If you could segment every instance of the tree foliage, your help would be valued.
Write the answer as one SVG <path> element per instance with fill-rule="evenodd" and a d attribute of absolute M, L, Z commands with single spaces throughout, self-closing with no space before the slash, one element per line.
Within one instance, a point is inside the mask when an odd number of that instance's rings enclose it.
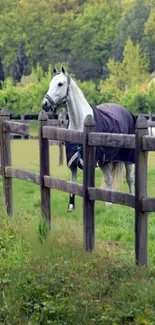
<path fill-rule="evenodd" d="M 107 76 L 107 71 L 106 64 L 110 55 L 111 58 L 112 52 L 112 40 L 114 39 L 115 31 L 115 27 L 119 19 L 119 10 L 114 11 L 114 6 L 110 9 L 106 2 L 104 2 L 99 4 L 98 3 L 87 5 L 84 10 L 77 18 L 74 23 L 74 27 L 75 31 L 72 39 L 71 50 L 72 58 L 71 62 L 74 62 L 73 69 L 77 76 L 83 79 L 87 79 L 91 78 L 93 79 L 101 77 L 104 78 Z"/>
<path fill-rule="evenodd" d="M 150 1 L 146 0 L 80 0 L 64 0 L 60 3 L 55 0 L 50 1 L 46 0 L 5 0 L 1 1 L 0 16 L 1 23 L 0 28 L 1 39 L 0 40 L 0 57 L 2 58 L 3 68 L 6 76 L 10 75 L 12 64 L 17 53 L 20 40 L 25 42 L 25 46 L 26 54 L 29 59 L 29 70 L 36 66 L 38 62 L 46 72 L 50 63 L 54 64 L 63 61 L 68 62 L 70 70 L 79 78 L 83 80 L 102 78 L 106 78 L 108 74 L 107 63 L 110 57 L 122 62 L 124 47 L 127 40 L 130 37 L 134 44 L 138 43 L 141 45 L 142 51 L 148 55 L 150 62 L 150 72 L 154 71 L 155 65 L 154 53 L 155 43 L 154 20 L 155 4 L 154 0 Z"/>
<path fill-rule="evenodd" d="M 124 90 L 130 89 L 136 84 L 140 84 L 147 80 L 147 73 L 152 73 L 155 69 L 155 0 L 63 0 L 60 2 L 56 0 L 1 0 L 0 7 L 0 56 L 1 60 L 0 69 L 1 79 L 6 78 L 0 97 L 0 103 L 7 101 L 12 104 L 15 110 L 21 94 L 26 98 L 26 91 L 29 92 L 28 100 L 31 110 L 35 110 L 39 102 L 38 100 L 45 90 L 45 86 L 50 65 L 56 65 L 64 61 L 70 73 L 73 73 L 88 97 L 88 100 L 92 100 L 96 103 L 101 101 L 116 101 L 120 103 Z M 15 83 L 21 81 L 17 86 L 17 89 L 5 87 L 11 75 Z M 35 82 L 33 81 L 34 71 L 38 76 Z M 36 95 L 38 96 L 36 100 L 36 107 L 33 100 Z M 24 47 L 19 50 L 19 44 L 24 44 Z M 28 79 L 32 81 L 23 85 Z M 29 77 L 22 76 L 29 73 Z M 30 101 L 30 93 L 32 97 Z M 9 95 L 9 90 L 12 95 Z"/>
<path fill-rule="evenodd" d="M 27 57 L 25 53 L 25 45 L 23 41 L 22 40 L 19 44 L 19 48 L 18 53 L 12 65 L 11 73 L 12 77 L 13 80 L 15 84 L 21 81 L 22 76 L 26 74 L 27 66 Z"/>
<path fill-rule="evenodd" d="M 131 39 L 128 39 L 125 45 L 123 54 L 123 58 L 122 62 L 116 61 L 114 59 L 110 59 L 108 62 L 107 66 L 110 73 L 109 78 L 107 78 L 105 82 L 102 82 L 103 86 L 116 88 L 120 91 L 124 91 L 131 88 L 136 85 L 140 84 L 146 80 L 148 75 L 148 68 L 149 64 L 147 56 L 143 54 L 141 49 L 140 44 L 136 43 L 135 47 Z"/>

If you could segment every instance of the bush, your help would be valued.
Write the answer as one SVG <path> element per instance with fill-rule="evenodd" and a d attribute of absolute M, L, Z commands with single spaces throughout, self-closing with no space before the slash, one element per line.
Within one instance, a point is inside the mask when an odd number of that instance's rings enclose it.
<path fill-rule="evenodd" d="M 100 93 L 101 102 L 104 103 L 111 103 L 109 102 L 113 103 L 111 102 L 115 103 L 114 102 L 118 104 L 120 103 L 120 95 L 118 91 L 116 90 L 118 89 L 112 88 L 105 88 L 107 89 L 101 88 Z"/>
<path fill-rule="evenodd" d="M 148 96 L 145 95 L 145 93 L 129 92 L 123 96 L 121 100 L 121 104 L 127 108 L 132 112 L 134 113 L 138 113 L 139 112 L 144 113 L 148 112 L 149 109 Z"/>
<path fill-rule="evenodd" d="M 131 112 L 136 113 L 142 113 L 155 112 L 155 89 L 151 88 L 148 92 L 142 92 L 134 90 L 134 91 L 131 90 L 124 94 L 120 101 L 122 105 L 129 109 Z"/>
<path fill-rule="evenodd" d="M 6 79 L 6 80 L 1 91 L 0 89 L 0 106 L 2 107 L 6 107 L 11 111 L 9 112 L 17 113 L 22 114 L 20 113 L 33 112 L 37 112 L 40 110 L 40 106 L 42 101 L 42 99 L 47 90 L 49 82 L 52 78 L 52 69 L 50 65 L 48 71 L 43 77 L 43 73 L 40 70 L 38 71 L 33 70 L 31 75 L 29 76 L 23 77 L 21 83 L 18 83 L 15 87 L 13 84 L 11 80 L 11 78 Z"/>

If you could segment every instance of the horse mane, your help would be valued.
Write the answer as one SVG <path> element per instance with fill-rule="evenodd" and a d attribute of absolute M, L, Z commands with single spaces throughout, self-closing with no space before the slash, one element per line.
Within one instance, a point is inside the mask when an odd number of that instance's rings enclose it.
<path fill-rule="evenodd" d="M 88 105 L 92 108 L 92 106 L 87 100 L 83 92 L 77 83 L 74 79 L 70 77 L 73 83 L 74 86 L 75 84 L 75 90 L 78 91 L 79 95 L 80 95 L 81 99 L 82 100 L 86 101 Z"/>

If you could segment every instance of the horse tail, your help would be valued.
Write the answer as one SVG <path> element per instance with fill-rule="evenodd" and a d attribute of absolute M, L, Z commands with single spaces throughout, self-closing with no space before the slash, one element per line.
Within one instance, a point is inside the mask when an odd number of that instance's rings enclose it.
<path fill-rule="evenodd" d="M 125 168 L 123 167 L 125 167 L 123 162 L 113 162 L 112 165 L 112 171 L 113 183 L 113 187 L 114 187 L 118 184 L 120 185 L 123 181 L 125 170 Z"/>

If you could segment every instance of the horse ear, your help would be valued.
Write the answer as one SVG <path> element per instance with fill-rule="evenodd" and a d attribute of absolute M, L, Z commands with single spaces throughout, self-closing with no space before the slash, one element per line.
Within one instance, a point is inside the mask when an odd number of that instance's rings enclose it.
<path fill-rule="evenodd" d="M 62 67 L 62 71 L 65 75 L 65 70 L 63 66 Z"/>
<path fill-rule="evenodd" d="M 56 74 L 57 72 L 56 68 L 54 66 L 53 70 L 53 74 Z"/>

